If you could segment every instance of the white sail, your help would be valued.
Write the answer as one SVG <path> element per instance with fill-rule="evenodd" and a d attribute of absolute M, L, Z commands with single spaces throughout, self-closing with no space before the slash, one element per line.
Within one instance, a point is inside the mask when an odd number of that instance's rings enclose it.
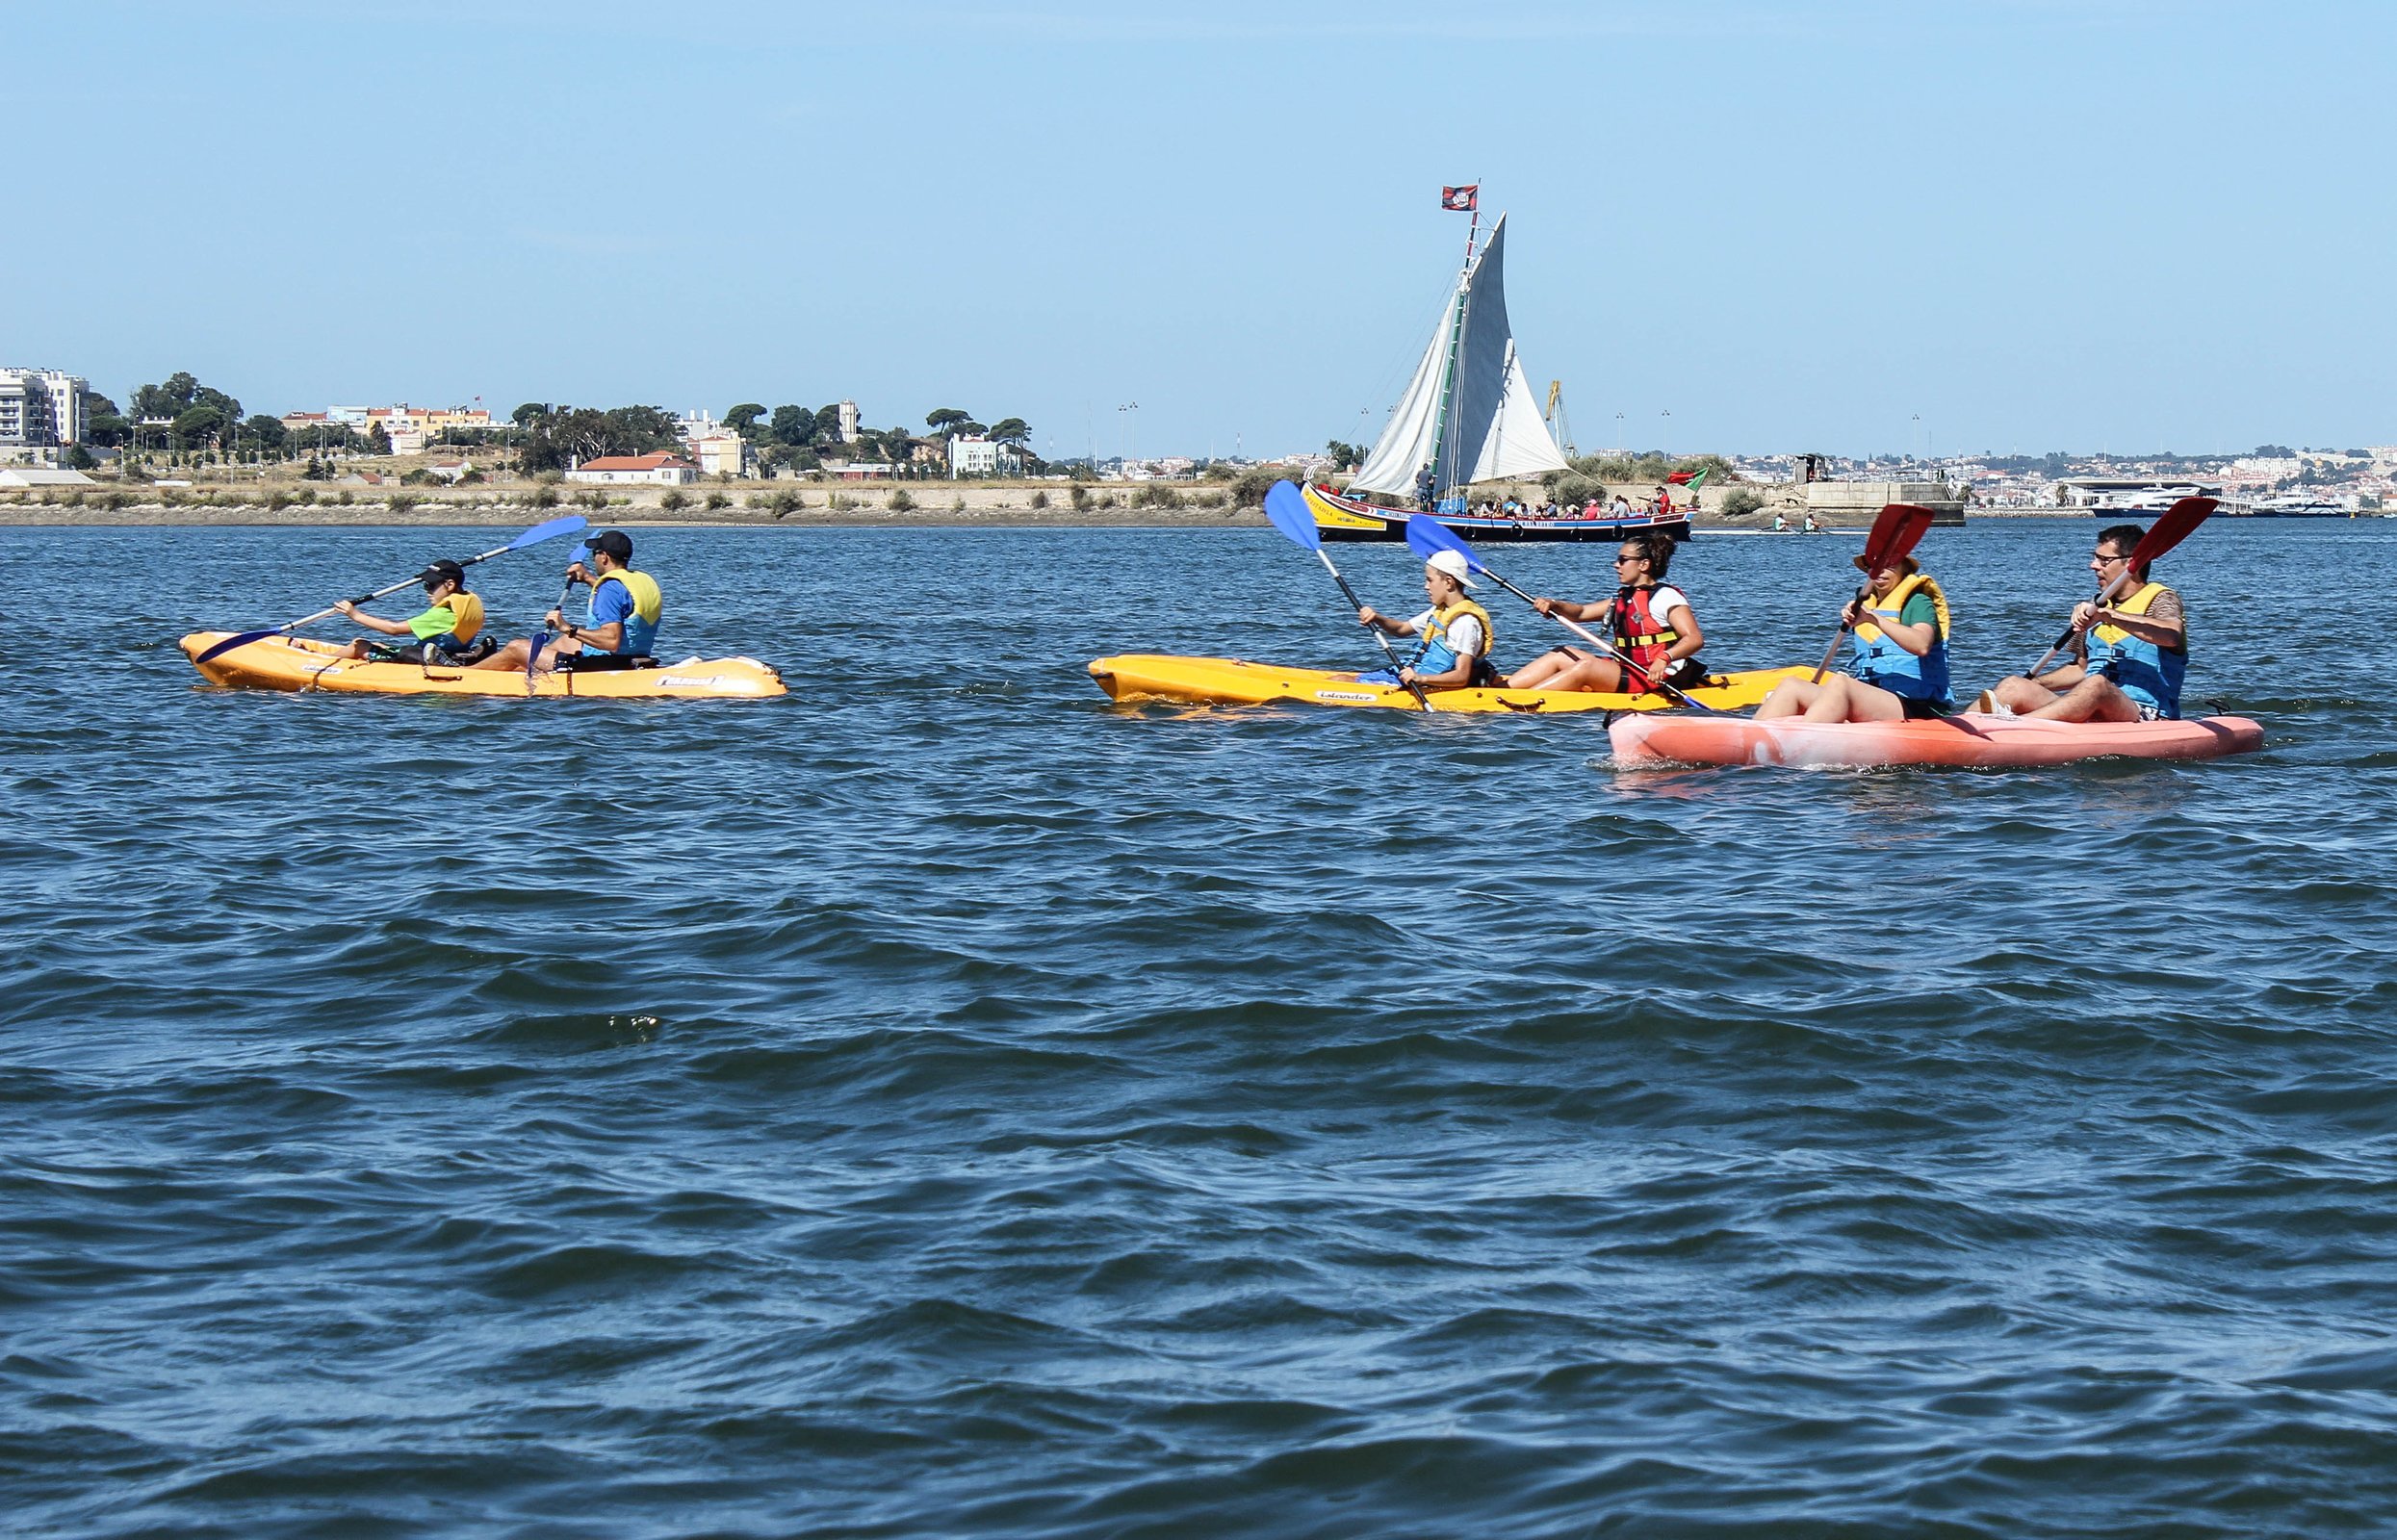
<path fill-rule="evenodd" d="M 1529 477 L 1566 468 L 1567 463 L 1558 446 L 1519 359 L 1509 348 L 1504 398 L 1484 440 L 1469 479 L 1475 481 Z"/>
<path fill-rule="evenodd" d="M 1456 299 L 1453 294 L 1415 373 L 1379 439 L 1348 487 L 1351 492 L 1369 492 L 1401 497 L 1416 496 L 1419 472 L 1433 459 L 1441 398 L 1446 381 L 1446 364 L 1453 336 Z"/>
<path fill-rule="evenodd" d="M 1393 418 L 1350 489 L 1397 496 L 1413 496 L 1423 468 L 1432 466 L 1436 486 L 1443 491 L 1475 481 L 1535 475 L 1567 466 L 1542 417 L 1513 346 L 1504 291 L 1503 257 L 1505 219 L 1503 215 L 1461 284 L 1462 325 L 1453 305 L 1447 312 Z"/>

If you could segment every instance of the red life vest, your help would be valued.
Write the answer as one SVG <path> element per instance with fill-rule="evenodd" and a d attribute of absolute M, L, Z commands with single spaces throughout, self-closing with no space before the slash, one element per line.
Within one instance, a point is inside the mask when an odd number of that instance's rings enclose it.
<path fill-rule="evenodd" d="M 1670 648 L 1680 636 L 1650 610 L 1654 586 L 1637 587 L 1622 588 L 1612 607 L 1613 629 L 1618 647 L 1629 655 L 1639 678 L 1633 681 L 1645 688 L 1671 668 Z"/>

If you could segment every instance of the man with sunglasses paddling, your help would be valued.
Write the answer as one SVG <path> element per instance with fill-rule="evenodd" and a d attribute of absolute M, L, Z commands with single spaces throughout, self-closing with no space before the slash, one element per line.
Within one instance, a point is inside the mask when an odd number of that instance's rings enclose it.
<path fill-rule="evenodd" d="M 2179 595 L 2128 562 L 2147 531 L 2128 523 L 2101 530 L 2089 565 L 2099 584 L 2099 599 L 2076 605 L 2073 615 L 2074 659 L 2033 680 L 2018 676 L 2002 680 L 1990 694 L 2001 713 L 2066 722 L 2131 722 L 2178 719 L 2187 658 L 2185 609 Z"/>

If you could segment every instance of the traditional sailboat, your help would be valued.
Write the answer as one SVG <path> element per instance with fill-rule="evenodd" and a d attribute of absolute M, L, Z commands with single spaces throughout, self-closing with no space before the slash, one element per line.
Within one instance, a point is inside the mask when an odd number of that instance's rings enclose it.
<path fill-rule="evenodd" d="M 1430 343 L 1381 435 L 1343 495 L 1324 485 L 1304 489 L 1319 530 L 1325 540 L 1403 540 L 1406 514 L 1368 502 L 1363 494 L 1410 499 L 1468 540 L 1611 540 L 1630 530 L 1658 528 L 1683 536 L 1688 529 L 1686 514 L 1643 512 L 1625 518 L 1485 518 L 1470 515 L 1467 489 L 1476 482 L 1533 477 L 1568 468 L 1516 352 L 1503 289 L 1506 218 L 1502 213 L 1486 244 L 1479 244 L 1478 187 L 1444 190 L 1443 206 L 1473 213 L 1465 261 Z"/>

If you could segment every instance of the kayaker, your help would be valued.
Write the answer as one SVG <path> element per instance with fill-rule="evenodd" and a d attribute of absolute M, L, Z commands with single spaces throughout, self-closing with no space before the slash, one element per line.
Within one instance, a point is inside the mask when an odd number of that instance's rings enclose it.
<path fill-rule="evenodd" d="M 1949 609 L 1938 585 L 1910 555 L 1869 575 L 1869 597 L 1860 605 L 1853 598 L 1843 611 L 1843 623 L 1851 628 L 1857 654 L 1847 672 L 1829 675 L 1819 683 L 1794 679 L 1780 682 L 1753 713 L 1757 721 L 1798 715 L 1815 722 L 1888 722 L 1937 717 L 1952 711 L 1948 659 Z M 1867 559 L 1858 555 L 1853 561 L 1862 571 Z"/>
<path fill-rule="evenodd" d="M 477 666 L 485 669 L 552 669 L 580 672 L 631 668 L 650 662 L 662 609 L 661 590 L 652 578 L 631 568 L 632 542 L 623 531 L 608 530 L 586 542 L 592 565 L 571 564 L 566 573 L 569 582 L 590 584 L 585 624 L 568 623 L 558 608 L 548 611 L 544 624 L 553 634 L 536 658 L 534 639 L 514 639 Z"/>
<path fill-rule="evenodd" d="M 1440 550 L 1425 563 L 1424 584 L 1432 607 L 1406 621 L 1383 616 L 1368 605 L 1358 609 L 1359 624 L 1396 635 L 1420 637 L 1414 656 L 1393 676 L 1378 670 L 1381 678 L 1429 689 L 1448 689 L 1496 683 L 1496 674 L 1487 657 L 1495 630 L 1485 609 L 1466 596 L 1465 590 L 1475 587 L 1462 553 Z M 1376 675 L 1359 676 L 1370 681 Z"/>
<path fill-rule="evenodd" d="M 466 589 L 464 569 L 459 563 L 446 559 L 433 562 L 419 576 L 426 597 L 426 609 L 404 622 L 365 614 L 354 601 L 340 601 L 333 606 L 354 624 L 386 635 L 410 638 L 398 646 L 358 637 L 349 644 L 346 656 L 354 660 L 374 657 L 385 660 L 424 663 L 471 661 L 477 654 L 472 646 L 481 629 L 484 613 L 480 599 Z"/>
<path fill-rule="evenodd" d="M 1685 689 L 1704 679 L 1705 670 L 1694 658 L 1706 639 L 1684 593 L 1663 582 L 1676 543 L 1661 532 L 1644 531 L 1626 538 L 1616 557 L 1616 575 L 1621 585 L 1615 599 L 1581 603 L 1541 597 L 1534 603 L 1540 611 L 1593 625 L 1611 625 L 1615 645 L 1634 661 L 1629 669 L 1613 655 L 1584 647 L 1560 646 L 1539 656 L 1506 680 L 1507 687 L 1637 694 L 1652 691 L 1658 680 Z"/>
<path fill-rule="evenodd" d="M 2185 609 L 2179 594 L 2153 579 L 2146 569 L 2130 569 L 2127 560 L 2147 532 L 2139 525 L 2124 524 L 2101 530 L 2089 564 L 2101 596 L 2118 583 L 2117 596 L 2104 604 L 2087 601 L 2075 606 L 2072 620 L 2075 636 L 2073 660 L 2034 679 L 2010 676 L 1991 692 L 2001 713 L 2070 722 L 2126 722 L 2178 719 L 2187 658 Z"/>

